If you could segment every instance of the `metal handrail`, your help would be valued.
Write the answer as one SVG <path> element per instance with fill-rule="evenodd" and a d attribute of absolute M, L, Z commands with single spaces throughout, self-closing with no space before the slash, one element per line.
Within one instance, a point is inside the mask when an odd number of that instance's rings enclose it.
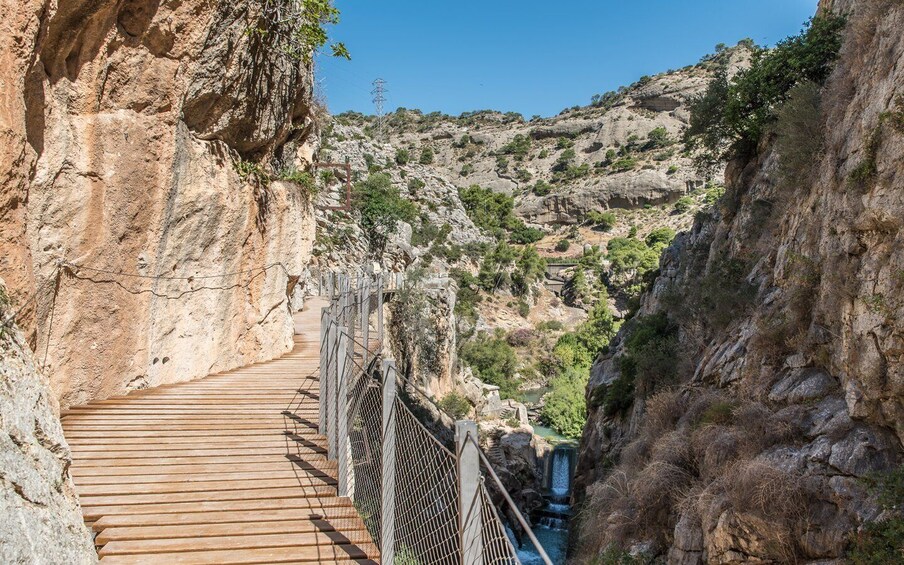
<path fill-rule="evenodd" d="M 353 398 L 361 376 L 373 379 L 375 372 L 382 372 L 384 412 L 395 397 L 395 385 L 387 382 L 398 379 L 412 388 L 435 409 L 453 421 L 457 420 L 441 408 L 416 385 L 397 372 L 391 360 L 383 361 L 382 370 L 375 369 L 383 347 L 382 304 L 379 305 L 377 350 L 373 350 L 368 342 L 370 303 L 374 295 L 385 297 L 384 280 L 371 274 L 364 274 L 353 287 L 349 277 L 332 274 L 327 277 L 320 273 L 320 291 L 328 290 L 331 306 L 324 309 L 322 327 L 333 341 L 330 348 L 325 333 L 321 342 L 322 360 L 328 364 L 321 371 L 321 396 L 334 404 L 322 415 L 321 431 L 327 435 L 331 446 L 336 446 L 330 457 L 338 456 L 340 463 L 340 487 L 358 503 L 354 489 L 355 475 L 354 464 L 345 453 L 349 430 L 341 418 L 370 417 L 373 424 L 373 402 L 361 409 L 361 397 Z M 553 565 L 527 521 L 502 483 L 476 437 L 476 423 L 469 421 L 456 421 L 456 430 L 474 429 L 456 441 L 458 446 L 454 454 L 428 430 L 420 420 L 413 418 L 411 432 L 419 436 L 423 446 L 434 445 L 457 461 L 458 487 L 438 482 L 434 487 L 425 482 L 419 488 L 461 488 L 468 484 L 467 497 L 471 504 L 482 504 L 484 516 L 475 518 L 470 510 L 458 525 L 458 539 L 439 538 L 441 543 L 459 547 L 459 560 L 468 560 L 476 555 L 501 556 L 507 562 L 519 562 L 516 551 L 502 526 L 502 519 L 487 495 L 485 478 L 480 473 L 481 461 L 490 478 L 502 494 L 510 510 L 546 565 Z M 404 551 L 404 547 L 394 548 L 394 539 L 382 540 L 376 538 L 397 530 L 392 526 L 382 532 L 371 532 L 375 539 L 390 557 L 397 551 Z M 373 447 L 390 454 L 395 453 L 395 445 L 386 444 L 385 418 L 384 428 L 368 432 L 379 444 Z M 375 493 L 376 498 L 394 497 L 396 475 L 391 475 L 390 485 L 383 483 L 383 494 Z M 359 363 L 351 353 L 357 347 L 366 352 L 364 364 Z M 393 279 L 399 289 L 404 282 L 397 274 Z M 475 526 L 483 529 L 479 537 L 473 539 Z M 465 492 L 461 491 L 459 504 L 465 504 Z M 338 351 L 340 340 L 349 349 Z M 467 463 L 462 459 L 464 450 L 469 452 Z M 479 483 L 478 491 L 473 491 L 474 479 Z M 401 516 L 392 513 L 389 518 L 394 521 Z M 348 395 L 344 398 L 336 393 L 344 390 Z M 365 411 L 366 416 L 358 416 L 359 409 Z M 452 531 L 447 529 L 445 534 L 452 538 Z M 465 445 L 472 445 L 476 455 Z M 489 536 L 481 542 L 480 536 Z M 371 285 L 375 278 L 379 283 Z M 452 557 L 446 554 L 444 561 Z"/>

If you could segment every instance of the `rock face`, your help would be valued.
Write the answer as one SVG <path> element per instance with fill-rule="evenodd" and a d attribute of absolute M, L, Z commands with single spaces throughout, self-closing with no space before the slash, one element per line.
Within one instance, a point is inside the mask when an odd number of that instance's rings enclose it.
<path fill-rule="evenodd" d="M 182 380 L 277 356 L 291 348 L 292 323 L 289 302 L 309 259 L 314 227 L 311 205 L 295 183 L 265 182 L 257 173 L 304 167 L 305 141 L 310 130 L 311 71 L 308 66 L 285 55 L 264 35 L 246 33 L 257 21 L 255 2 L 212 3 L 199 0 L 62 0 L 58 2 L 3 0 L 3 48 L 0 128 L 3 138 L 0 204 L 2 255 L 0 273 L 8 278 L 13 296 L 21 299 L 38 290 L 34 314 L 24 322 L 34 350 L 47 353 L 46 365 L 54 393 L 64 407 L 132 390 Z"/>
<path fill-rule="evenodd" d="M 87 564 L 97 562 L 91 535 L 84 523 L 69 472 L 71 457 L 56 412 L 58 408 L 47 381 L 39 371 L 22 333 L 15 325 L 0 330 L 0 512 L 3 518 L 0 528 L 0 560 L 4 563 L 60 563 Z M 0 319 L 5 320 L 10 314 L 8 302 L 0 300 Z M 5 284 L 0 280 L 0 298 L 5 298 Z"/>
<path fill-rule="evenodd" d="M 320 179 L 317 216 L 318 234 L 312 267 L 326 271 L 355 271 L 366 261 L 379 260 L 386 272 L 401 272 L 421 258 L 430 253 L 432 241 L 419 240 L 414 232 L 428 225 L 437 228 L 448 225 L 445 242 L 457 246 L 489 240 L 475 226 L 463 207 L 456 188 L 442 169 L 413 162 L 399 164 L 395 160 L 396 148 L 389 144 L 379 142 L 365 136 L 361 128 L 341 124 L 333 120 L 323 133 L 319 159 L 325 162 L 350 163 L 353 183 L 366 179 L 372 170 L 387 175 L 403 197 L 415 203 L 420 216 L 413 226 L 403 225 L 390 240 L 379 258 L 370 256 L 365 235 L 357 221 L 346 212 L 327 209 L 345 204 L 346 193 L 345 172 L 341 170 L 326 184 Z M 439 257 L 432 257 L 427 268 L 433 272 L 446 272 L 450 266 Z"/>
<path fill-rule="evenodd" d="M 789 184 L 780 169 L 783 157 L 771 138 L 764 141 L 753 159 L 730 164 L 726 176 L 728 191 L 713 217 L 699 219 L 691 232 L 680 236 L 662 259 L 661 274 L 642 305 L 640 318 L 664 311 L 674 325 L 678 388 L 636 391 L 631 407 L 621 412 L 606 408 L 603 398 L 621 378 L 622 359 L 630 352 L 625 343 L 638 321 L 629 322 L 594 367 L 588 392 L 590 415 L 582 440 L 577 480 L 591 525 L 581 529 L 578 559 L 587 561 L 610 542 L 626 546 L 645 542 L 671 563 L 760 563 L 841 559 L 857 527 L 879 514 L 860 478 L 901 465 L 904 442 L 904 358 L 901 353 L 904 307 L 901 290 L 904 259 L 901 252 L 904 168 L 904 72 L 899 63 L 904 53 L 904 5 L 876 0 L 822 3 L 821 8 L 850 13 L 839 62 L 821 94 L 825 143 L 803 185 Z M 875 172 L 863 181 L 850 174 L 865 161 Z"/>

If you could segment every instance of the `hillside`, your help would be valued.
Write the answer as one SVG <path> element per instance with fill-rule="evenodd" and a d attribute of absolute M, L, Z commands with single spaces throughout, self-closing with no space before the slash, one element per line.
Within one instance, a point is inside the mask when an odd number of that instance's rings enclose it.
<path fill-rule="evenodd" d="M 583 223 L 589 211 L 601 212 L 612 208 L 631 209 L 674 203 L 681 197 L 705 186 L 710 176 L 697 173 L 691 157 L 678 142 L 688 122 L 687 103 L 703 92 L 716 71 L 726 65 L 730 74 L 747 64 L 751 52 L 748 43 L 744 42 L 706 58 L 699 64 L 643 79 L 618 91 L 595 97 L 592 105 L 567 109 L 555 117 L 525 119 L 518 114 L 489 111 L 468 112 L 457 117 L 402 108 L 384 118 L 388 142 L 407 153 L 415 160 L 428 162 L 441 171 L 459 188 L 477 185 L 516 197 L 516 213 L 530 223 L 550 225 Z M 340 122 L 357 124 L 374 134 L 375 117 L 349 113 L 336 117 Z"/>

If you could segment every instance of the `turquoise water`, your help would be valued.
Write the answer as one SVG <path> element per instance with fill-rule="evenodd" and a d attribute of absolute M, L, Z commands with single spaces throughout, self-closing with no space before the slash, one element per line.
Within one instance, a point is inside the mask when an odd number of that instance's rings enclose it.
<path fill-rule="evenodd" d="M 557 565 L 563 565 L 566 561 L 567 540 L 568 532 L 565 530 L 556 530 L 548 528 L 544 526 L 537 525 L 533 529 L 536 536 L 553 563 Z M 525 537 L 522 548 L 517 550 L 519 560 L 524 565 L 543 565 L 543 562 L 538 553 L 533 547 L 529 539 Z"/>
<path fill-rule="evenodd" d="M 566 443 L 574 444 L 575 440 L 569 438 L 558 433 L 554 430 L 548 427 L 538 424 L 532 423 L 535 435 L 542 437 L 553 444 Z"/>

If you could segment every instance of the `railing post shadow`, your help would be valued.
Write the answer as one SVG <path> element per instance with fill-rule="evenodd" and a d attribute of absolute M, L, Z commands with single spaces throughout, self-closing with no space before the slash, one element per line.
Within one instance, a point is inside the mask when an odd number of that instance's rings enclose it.
<path fill-rule="evenodd" d="M 387 359 L 382 362 L 382 476 L 381 499 L 382 503 L 381 514 L 381 562 L 390 564 L 394 562 L 395 548 L 395 526 L 396 474 L 395 470 L 396 454 L 396 373 L 395 360 Z"/>
<path fill-rule="evenodd" d="M 319 407 L 318 432 L 324 436 L 328 435 L 327 430 L 328 417 L 327 410 L 327 387 L 329 371 L 330 353 L 329 331 L 331 324 L 330 307 L 323 307 L 321 315 L 320 340 L 320 364 L 318 389 Z"/>
<path fill-rule="evenodd" d="M 351 460 L 348 432 L 348 388 L 349 374 L 353 363 L 352 358 L 351 339 L 346 331 L 340 330 L 339 339 L 339 353 L 338 358 L 339 364 L 337 394 L 337 423 L 336 428 L 338 475 L 338 496 L 347 497 L 351 496 L 350 464 Z"/>
<path fill-rule="evenodd" d="M 477 425 L 474 421 L 458 420 L 455 425 L 456 460 L 459 501 L 459 531 L 462 565 L 473 565 L 482 563 L 484 552 L 482 534 L 483 529 L 482 524 L 480 492 L 480 461 L 477 443 Z"/>
<path fill-rule="evenodd" d="M 337 378 L 341 356 L 341 351 L 337 348 L 339 326 L 337 318 L 338 314 L 335 301 L 332 306 L 334 313 L 330 318 L 327 330 L 327 359 L 326 370 L 321 373 L 321 386 L 324 391 L 321 405 L 324 409 L 324 414 L 321 419 L 324 427 L 323 433 L 327 438 L 327 451 L 328 459 L 335 460 L 336 456 L 336 422 L 337 394 L 336 390 Z"/>

